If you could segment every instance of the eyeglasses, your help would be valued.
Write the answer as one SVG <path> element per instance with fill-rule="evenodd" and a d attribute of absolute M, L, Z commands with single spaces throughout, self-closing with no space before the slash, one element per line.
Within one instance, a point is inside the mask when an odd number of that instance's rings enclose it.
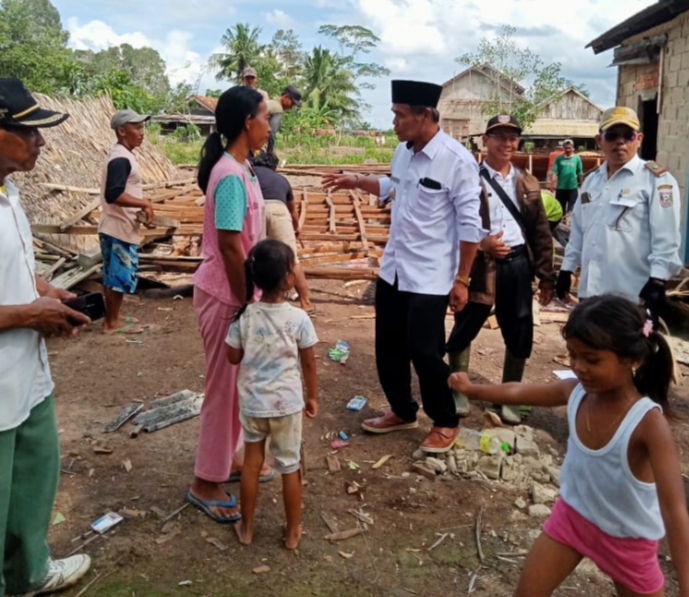
<path fill-rule="evenodd" d="M 491 134 L 489 132 L 488 136 L 497 140 L 501 142 L 505 142 L 513 144 L 518 143 L 521 137 L 515 135 L 505 136 L 507 135 Z"/>
<path fill-rule="evenodd" d="M 616 142 L 619 138 L 623 138 L 627 142 L 632 142 L 636 140 L 638 133 L 634 131 L 630 130 L 625 130 L 624 132 L 606 131 L 602 134 L 605 141 L 611 143 Z"/>

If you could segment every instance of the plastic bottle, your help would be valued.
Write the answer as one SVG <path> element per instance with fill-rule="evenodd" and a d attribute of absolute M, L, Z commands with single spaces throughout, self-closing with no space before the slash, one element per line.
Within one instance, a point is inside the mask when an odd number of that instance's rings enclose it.
<path fill-rule="evenodd" d="M 461 427 L 457 436 L 456 445 L 464 449 L 471 450 L 479 450 L 487 454 L 494 455 L 502 451 L 509 452 L 509 444 L 501 441 L 498 437 L 488 432 L 482 432 L 471 429 L 465 427 Z"/>

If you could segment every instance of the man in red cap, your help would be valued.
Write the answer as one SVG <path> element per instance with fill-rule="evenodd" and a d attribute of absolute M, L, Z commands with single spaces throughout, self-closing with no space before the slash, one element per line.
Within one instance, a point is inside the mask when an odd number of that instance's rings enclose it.
<path fill-rule="evenodd" d="M 356 175 L 332 175 L 324 177 L 324 187 L 335 190 L 360 188 L 385 200 L 392 200 L 392 223 L 376 289 L 376 360 L 380 382 L 392 410 L 381 416 L 364 421 L 361 427 L 368 432 L 381 434 L 417 427 L 418 404 L 412 397 L 410 364 L 414 366 L 418 376 L 424 410 L 434 423 L 431 431 L 420 447 L 430 453 L 444 453 L 453 447 L 459 420 L 447 382 L 450 370 L 444 361 L 445 343 L 445 317 L 448 305 L 457 313 L 467 305 L 471 268 L 480 242 L 486 234 L 479 212 L 481 190 L 477 163 L 467 149 L 440 129 L 437 105 L 443 87 L 429 83 L 410 81 L 392 81 L 393 124 L 400 143 L 393 157 L 391 177 L 369 178 Z"/>
<path fill-rule="evenodd" d="M 8 178 L 12 173 L 32 171 L 45 143 L 40 129 L 60 125 L 69 116 L 42 108 L 18 79 L 0 79 L 0 595 L 43 594 L 64 589 L 74 584 L 85 575 L 91 565 L 88 555 L 78 555 L 60 560 L 51 560 L 47 536 L 59 480 L 60 458 L 53 394 L 54 390 L 44 338 L 50 336 L 72 336 L 79 326 L 89 323 L 88 317 L 65 306 L 62 302 L 76 295 L 50 285 L 36 274 L 31 229 L 20 203 L 18 190 Z"/>

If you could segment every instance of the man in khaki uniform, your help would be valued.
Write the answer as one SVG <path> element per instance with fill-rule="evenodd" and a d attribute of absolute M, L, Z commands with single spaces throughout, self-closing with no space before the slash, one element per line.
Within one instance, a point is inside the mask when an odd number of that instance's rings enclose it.
<path fill-rule="evenodd" d="M 281 96 L 277 99 L 268 99 L 269 120 L 271 131 L 268 143 L 267 153 L 274 153 L 276 140 L 276 135 L 280 127 L 284 112 L 289 110 L 296 106 L 298 109 L 302 104 L 302 95 L 295 86 L 290 85 L 285 88 Z"/>

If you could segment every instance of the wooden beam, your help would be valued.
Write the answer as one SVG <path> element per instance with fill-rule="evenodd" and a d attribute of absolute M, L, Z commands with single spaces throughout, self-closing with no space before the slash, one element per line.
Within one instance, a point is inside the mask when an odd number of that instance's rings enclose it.
<path fill-rule="evenodd" d="M 61 225 L 55 224 L 35 224 L 30 227 L 33 234 L 59 234 L 82 235 L 98 235 L 98 226 L 89 225 L 83 226 L 73 226 L 67 231 L 61 230 Z M 174 229 L 160 228 L 142 230 L 141 236 L 166 236 L 174 233 Z"/>
<path fill-rule="evenodd" d="M 362 243 L 365 251 L 368 251 L 369 248 L 364 220 L 362 216 L 359 196 L 353 191 L 350 191 L 350 195 L 352 199 L 353 203 L 354 209 L 358 223 Z"/>
<path fill-rule="evenodd" d="M 376 280 L 378 276 L 378 270 L 374 268 L 336 268 L 314 267 L 303 267 L 304 272 L 307 277 L 328 279 L 345 280 Z"/>
<path fill-rule="evenodd" d="M 299 227 L 300 231 L 304 225 L 306 218 L 307 210 L 309 202 L 309 198 L 306 189 L 302 189 L 302 200 L 300 204 Z"/>
<path fill-rule="evenodd" d="M 336 212 L 332 197 L 330 191 L 328 191 L 325 198 L 327 203 L 330 208 L 329 217 L 329 231 L 332 235 L 336 233 Z"/>
<path fill-rule="evenodd" d="M 61 232 L 63 232 L 69 229 L 99 207 L 101 202 L 100 196 L 98 197 L 61 223 L 59 227 Z"/>

